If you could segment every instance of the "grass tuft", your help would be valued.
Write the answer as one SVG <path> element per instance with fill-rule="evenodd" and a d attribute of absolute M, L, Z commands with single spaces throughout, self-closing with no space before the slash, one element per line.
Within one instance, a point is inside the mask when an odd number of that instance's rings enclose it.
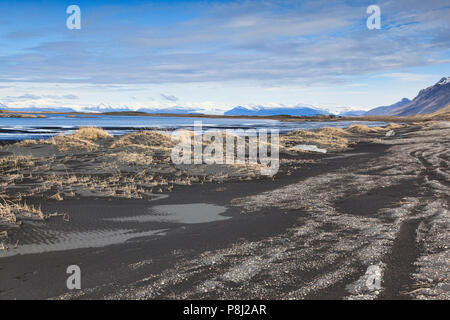
<path fill-rule="evenodd" d="M 106 131 L 100 128 L 92 127 L 83 127 L 70 136 L 77 139 L 95 141 L 101 139 L 113 138 L 111 137 L 113 136 Z"/>

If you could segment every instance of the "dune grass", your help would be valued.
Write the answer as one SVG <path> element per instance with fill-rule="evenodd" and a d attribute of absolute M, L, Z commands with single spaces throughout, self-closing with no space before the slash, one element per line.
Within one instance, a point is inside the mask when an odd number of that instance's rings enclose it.
<path fill-rule="evenodd" d="M 76 132 L 68 137 L 84 140 L 95 141 L 101 139 L 113 138 L 111 137 L 113 136 L 106 131 L 100 128 L 94 127 L 83 127 L 79 129 Z"/>
<path fill-rule="evenodd" d="M 190 141 L 195 133 L 186 129 L 182 134 L 183 138 L 173 139 L 171 134 L 154 131 L 143 131 L 114 137 L 100 128 L 81 128 L 72 135 L 60 135 L 47 140 L 23 142 L 14 145 L 13 152 L 20 154 L 31 154 L 35 156 L 8 156 L 0 157 L 0 169 L 4 174 L 0 187 L 6 189 L 22 181 L 32 182 L 35 186 L 26 191 L 24 196 L 41 197 L 53 200 L 59 200 L 72 197 L 76 194 L 83 194 L 83 190 L 89 190 L 97 194 L 106 194 L 116 195 L 119 189 L 132 189 L 139 190 L 139 185 L 145 185 L 147 189 L 142 192 L 123 192 L 122 195 L 131 195 L 139 199 L 141 193 L 151 192 L 152 188 L 177 184 L 181 181 L 205 181 L 219 179 L 222 171 L 239 179 L 253 178 L 260 167 L 249 161 L 238 162 L 234 165 L 227 166 L 226 150 L 223 150 L 223 164 L 217 163 L 212 167 L 206 164 L 196 165 L 175 165 L 171 160 L 172 148 L 182 140 Z M 384 136 L 383 132 L 403 125 L 391 124 L 384 128 L 372 128 L 362 125 L 354 125 L 347 129 L 329 127 L 313 130 L 298 130 L 280 135 L 280 152 L 294 153 L 302 152 L 293 148 L 299 144 L 315 145 L 319 148 L 324 148 L 331 152 L 346 150 L 349 145 L 367 138 L 373 139 Z M 233 138 L 237 150 L 238 138 L 245 142 L 244 149 L 248 161 L 249 140 L 222 132 L 222 139 L 225 147 L 228 139 Z M 262 141 L 268 145 L 266 150 L 272 150 L 272 141 Z M 211 142 L 204 138 L 202 147 L 206 148 Z M 52 144 L 57 148 L 48 148 Z M 34 144 L 27 149 L 27 144 Z M 302 161 L 301 156 L 295 161 Z M 36 148 L 35 144 L 43 148 Z M 218 152 L 214 149 L 214 155 Z"/>
<path fill-rule="evenodd" d="M 312 144 L 329 150 L 340 151 L 344 150 L 348 147 L 349 141 L 346 136 L 350 135 L 349 133 L 341 129 L 335 128 L 324 128 L 316 131 L 298 130 L 290 132 L 280 137 L 281 147 L 289 151 L 292 151 L 294 146 L 300 144 Z"/>
<path fill-rule="evenodd" d="M 170 134 L 165 134 L 154 131 L 145 131 L 143 132 L 139 132 L 133 133 L 126 135 L 121 136 L 114 141 L 111 145 L 113 149 L 125 147 L 134 147 L 144 149 L 150 148 L 153 149 L 165 149 L 172 148 L 174 144 Z"/>
<path fill-rule="evenodd" d="M 100 128 L 92 127 L 85 127 L 79 129 L 74 133 L 70 135 L 59 135 L 47 140 L 42 140 L 39 142 L 50 144 L 57 146 L 60 151 L 68 151 L 80 149 L 81 150 L 92 151 L 97 150 L 99 146 L 96 142 L 97 140 L 104 139 L 112 138 L 112 135 Z"/>
<path fill-rule="evenodd" d="M 108 154 L 106 156 L 110 158 L 114 161 L 128 165 L 151 165 L 153 162 L 153 156 L 142 153 L 136 152 L 132 152 L 120 151 L 120 152 Z"/>
<path fill-rule="evenodd" d="M 375 133 L 386 130 L 385 128 L 379 127 L 369 127 L 365 125 L 359 124 L 354 124 L 345 129 L 347 132 L 354 133 L 364 134 L 371 133 Z"/>
<path fill-rule="evenodd" d="M 0 159 L 0 168 L 3 172 L 7 170 L 16 170 L 20 168 L 27 167 L 31 167 L 35 165 L 35 163 L 32 156 L 23 156 L 17 155 L 19 156 L 11 155 L 13 156 L 8 156 L 1 158 Z"/>
<path fill-rule="evenodd" d="M 0 219 L 10 223 L 17 223 L 17 216 L 20 215 L 41 218 L 39 219 L 44 219 L 45 215 L 40 208 L 36 208 L 25 203 L 21 204 L 21 203 L 11 201 L 1 198 L 0 203 Z"/>

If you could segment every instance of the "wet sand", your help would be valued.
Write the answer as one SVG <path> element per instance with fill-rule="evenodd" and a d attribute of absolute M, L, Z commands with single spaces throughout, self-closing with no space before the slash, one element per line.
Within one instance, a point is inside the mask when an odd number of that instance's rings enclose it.
<path fill-rule="evenodd" d="M 283 172 L 271 180 L 234 181 L 176 186 L 172 192 L 141 199 L 89 197 L 59 201 L 43 201 L 42 207 L 44 211 L 66 212 L 70 218 L 54 217 L 45 222 L 31 219 L 10 235 L 10 242 L 21 244 L 0 254 L 0 299 L 284 299 L 448 299 L 450 292 L 449 263 L 450 259 L 449 174 L 450 127 L 448 123 L 439 123 L 422 129 L 398 129 L 402 134 L 374 143 L 359 143 L 344 153 L 310 154 L 305 157 L 315 161 L 289 173 Z M 69 291 L 66 286 L 66 268 L 73 263 L 81 267 L 81 290 Z M 364 286 L 367 267 L 376 265 L 382 270 L 381 289 L 371 290 Z"/>

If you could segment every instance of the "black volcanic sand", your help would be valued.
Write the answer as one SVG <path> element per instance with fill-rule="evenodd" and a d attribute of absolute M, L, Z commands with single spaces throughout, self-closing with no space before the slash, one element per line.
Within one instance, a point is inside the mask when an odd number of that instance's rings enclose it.
<path fill-rule="evenodd" d="M 450 290 L 449 279 L 448 153 L 450 129 L 447 123 L 426 126 L 421 131 L 402 129 L 402 137 L 385 138 L 382 143 L 360 143 L 343 153 L 308 156 L 316 163 L 307 163 L 290 174 L 277 175 L 275 179 L 201 184 L 174 187 L 173 192 L 144 200 L 85 197 L 78 200 L 48 201 L 41 204 L 44 211 L 66 212 L 70 217 L 70 222 L 56 216 L 45 222 L 35 220 L 25 221 L 18 231 L 11 233 L 10 243 L 20 242 L 18 246 L 0 254 L 0 299 L 185 299 L 396 299 L 429 298 L 448 299 Z M 81 290 L 68 290 L 66 286 L 66 268 L 74 264 L 81 268 Z M 381 288 L 371 289 L 364 285 L 368 266 L 378 266 L 382 273 Z"/>

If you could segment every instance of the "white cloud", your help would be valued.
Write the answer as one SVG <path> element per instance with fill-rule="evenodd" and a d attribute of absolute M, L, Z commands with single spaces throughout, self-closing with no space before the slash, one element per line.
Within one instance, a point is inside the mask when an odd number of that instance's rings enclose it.
<path fill-rule="evenodd" d="M 424 81 L 428 81 L 432 80 L 436 78 L 436 75 L 430 74 L 409 73 L 402 73 L 398 72 L 396 73 L 387 73 L 376 76 L 377 78 L 380 77 L 391 78 L 403 81 L 419 81 L 423 82 Z"/>

